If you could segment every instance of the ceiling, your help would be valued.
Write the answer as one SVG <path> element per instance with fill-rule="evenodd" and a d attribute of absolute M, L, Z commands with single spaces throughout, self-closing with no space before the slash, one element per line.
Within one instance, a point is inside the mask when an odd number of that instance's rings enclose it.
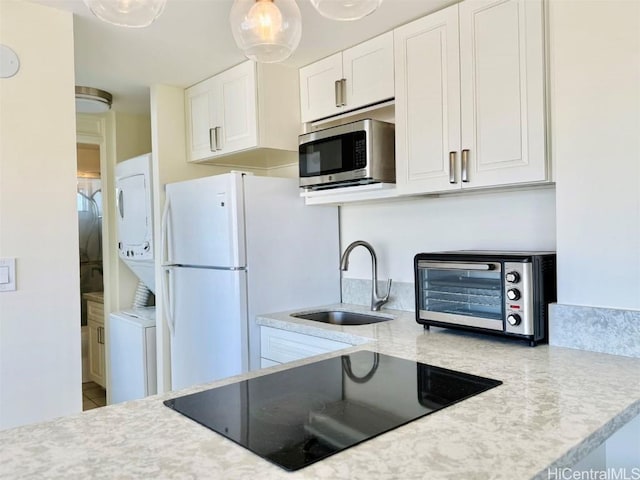
<path fill-rule="evenodd" d="M 108 91 L 114 95 L 113 109 L 120 112 L 133 113 L 149 113 L 149 87 L 155 83 L 187 87 L 239 63 L 245 59 L 235 44 L 229 26 L 228 18 L 233 0 L 168 0 L 165 11 L 151 26 L 141 29 L 130 29 L 107 24 L 94 17 L 81 0 L 31 0 L 32 2 L 72 12 L 74 17 L 75 61 L 76 85 L 88 86 Z M 318 14 L 308 0 L 297 0 L 302 16 L 302 38 L 298 49 L 285 63 L 297 67 L 302 66 L 358 43 L 419 17 L 457 2 L 457 0 L 385 0 L 376 12 L 356 22 L 339 22 L 326 19 Z"/>

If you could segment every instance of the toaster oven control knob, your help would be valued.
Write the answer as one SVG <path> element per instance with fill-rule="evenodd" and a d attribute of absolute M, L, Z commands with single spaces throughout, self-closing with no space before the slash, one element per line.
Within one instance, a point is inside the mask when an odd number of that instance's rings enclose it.
<path fill-rule="evenodd" d="M 520 300 L 521 296 L 520 291 L 514 288 L 512 289 L 507 290 L 506 294 L 508 299 L 512 301 Z"/>
<path fill-rule="evenodd" d="M 514 314 L 509 314 L 507 317 L 507 322 L 512 326 L 516 326 L 520 324 L 521 322 L 521 318 L 519 314 L 512 313 Z"/>
<path fill-rule="evenodd" d="M 516 283 L 520 280 L 520 276 L 517 272 L 514 271 L 506 273 L 505 278 L 508 283 Z"/>

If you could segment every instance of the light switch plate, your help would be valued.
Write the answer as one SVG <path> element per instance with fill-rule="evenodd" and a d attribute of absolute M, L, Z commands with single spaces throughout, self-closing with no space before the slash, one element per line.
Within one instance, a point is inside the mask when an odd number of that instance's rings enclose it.
<path fill-rule="evenodd" d="M 0 292 L 15 291 L 16 289 L 16 271 L 15 266 L 16 258 L 0 258 Z"/>

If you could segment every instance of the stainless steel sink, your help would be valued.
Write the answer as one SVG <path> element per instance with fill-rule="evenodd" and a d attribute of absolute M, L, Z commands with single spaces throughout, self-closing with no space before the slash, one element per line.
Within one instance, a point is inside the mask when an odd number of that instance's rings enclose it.
<path fill-rule="evenodd" d="M 368 314 L 337 310 L 332 310 L 330 311 L 322 311 L 306 313 L 297 313 L 291 314 L 293 317 L 326 323 L 340 325 L 363 325 L 388 321 L 394 318 L 390 317 L 378 315 L 368 315 Z"/>

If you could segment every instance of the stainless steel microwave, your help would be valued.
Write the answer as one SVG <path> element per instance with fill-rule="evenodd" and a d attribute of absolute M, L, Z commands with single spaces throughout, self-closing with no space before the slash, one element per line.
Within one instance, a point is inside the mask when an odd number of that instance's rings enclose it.
<path fill-rule="evenodd" d="M 460 251 L 456 252 L 424 253 L 416 255 L 414 260 L 416 293 L 416 320 L 427 328 L 433 326 L 470 330 L 526 340 L 532 346 L 548 340 L 548 305 L 556 300 L 556 254 L 552 252 L 507 252 L 485 251 Z"/>
<path fill-rule="evenodd" d="M 385 183 L 395 183 L 395 124 L 369 119 L 365 119 L 350 123 L 304 134 L 299 137 L 299 163 L 300 187 L 313 190 L 384 182 Z"/>

